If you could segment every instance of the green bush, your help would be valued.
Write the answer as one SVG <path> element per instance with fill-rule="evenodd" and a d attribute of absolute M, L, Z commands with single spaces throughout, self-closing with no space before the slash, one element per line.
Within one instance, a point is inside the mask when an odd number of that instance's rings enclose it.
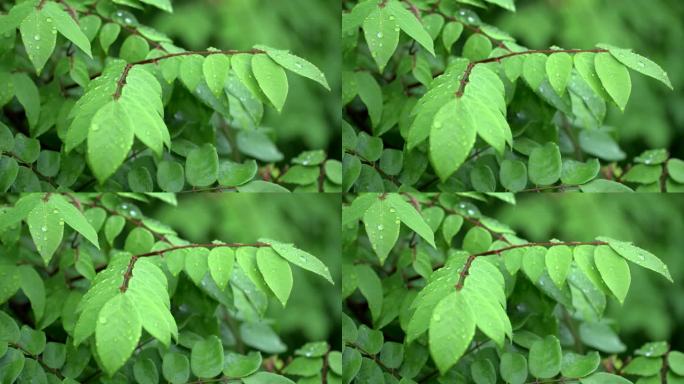
<path fill-rule="evenodd" d="M 0 213 L 0 382 L 4 383 L 22 382 L 107 383 L 179 383 L 194 382 L 293 383 L 292 378 L 304 383 L 334 382 L 341 380 L 341 353 L 331 348 L 339 344 L 337 322 L 323 298 L 337 295 L 332 280 L 339 280 L 339 272 L 326 266 L 318 257 L 289 242 L 293 237 L 326 255 L 326 261 L 337 255 L 339 247 L 310 237 L 313 233 L 326 240 L 338 237 L 339 200 L 325 196 L 307 199 L 310 209 L 302 209 L 297 199 L 275 198 L 269 205 L 259 209 L 253 196 L 225 196 L 218 200 L 198 195 L 177 202 L 173 194 L 80 194 L 36 193 L 20 196 L 6 195 Z M 219 225 L 201 217 L 202 205 L 216 216 L 237 204 L 252 208 L 242 221 L 231 215 Z M 192 209 L 197 227 L 169 225 L 175 219 L 160 202 L 176 210 Z M 245 222 L 271 215 L 274 226 L 244 227 Z M 288 214 L 295 207 L 307 215 L 294 219 Z M 288 316 L 288 310 L 308 314 L 307 318 Z M 307 222 L 318 222 L 318 230 L 306 230 Z M 282 220 L 297 224 L 283 230 Z M 315 295 L 319 300 L 306 300 Z"/>
<path fill-rule="evenodd" d="M 498 199 L 514 206 L 515 198 L 506 194 L 367 193 L 350 198 L 342 213 L 344 248 L 342 295 L 345 301 L 343 320 L 343 383 L 526 383 L 577 382 L 586 383 L 679 382 L 683 379 L 682 353 L 671 349 L 668 342 L 654 342 L 630 351 L 619 338 L 619 320 L 605 315 L 611 301 L 624 305 L 634 276 L 644 276 L 637 269 L 654 271 L 669 290 L 673 281 L 669 268 L 654 254 L 628 241 L 626 226 L 611 229 L 609 237 L 602 233 L 585 234 L 582 238 L 563 240 L 547 237 L 529 241 L 498 217 L 483 213 L 500 205 Z M 534 221 L 535 211 L 512 207 L 510 212 L 520 221 Z M 551 199 L 527 198 L 528 205 L 538 202 L 537 209 L 557 218 L 544 202 Z M 575 200 L 575 209 L 595 199 L 583 196 Z M 671 206 L 681 205 L 681 201 L 672 201 Z M 648 219 L 639 228 L 649 226 Z"/>
<path fill-rule="evenodd" d="M 579 47 L 538 46 L 527 48 L 496 24 L 483 21 L 493 7 L 515 13 L 517 5 L 511 0 L 370 0 L 345 2 L 343 16 L 343 104 L 344 190 L 357 192 L 392 191 L 407 187 L 428 191 L 504 191 L 577 190 L 585 192 L 682 191 L 684 161 L 672 157 L 668 150 L 643 148 L 629 157 L 619 145 L 620 127 L 605 118 L 615 110 L 626 111 L 632 90 L 632 73 L 645 75 L 662 83 L 660 87 L 674 89 L 667 73 L 658 64 L 628 48 L 615 47 L 622 39 L 601 43 L 595 41 Z M 535 21 L 545 15 L 528 14 L 519 21 L 514 16 L 506 16 L 502 25 L 524 26 L 533 34 Z M 539 42 L 527 34 L 521 33 L 531 43 Z M 641 131 L 648 131 L 648 125 L 640 124 Z M 556 43 L 548 37 L 543 43 Z"/>
<path fill-rule="evenodd" d="M 308 151 L 300 145 L 287 149 L 289 159 L 277 145 L 279 119 L 271 116 L 270 108 L 279 113 L 284 109 L 290 87 L 287 73 L 310 79 L 329 92 L 330 87 L 324 73 L 310 62 L 285 50 L 277 49 L 250 40 L 248 48 L 217 49 L 212 47 L 189 51 L 177 46 L 164 33 L 138 21 L 135 12 L 155 6 L 160 11 L 173 12 L 169 0 L 116 2 L 106 1 L 27 0 L 16 4 L 4 3 L 0 35 L 0 107 L 0 135 L 2 142 L 0 164 L 0 191 L 51 191 L 57 189 L 149 192 L 154 191 L 178 192 L 189 189 L 237 190 L 246 192 L 299 190 L 308 191 L 337 191 L 341 182 L 341 162 L 326 155 L 324 140 L 310 140 L 315 147 Z M 289 115 L 282 122 L 291 121 L 295 116 Z"/>

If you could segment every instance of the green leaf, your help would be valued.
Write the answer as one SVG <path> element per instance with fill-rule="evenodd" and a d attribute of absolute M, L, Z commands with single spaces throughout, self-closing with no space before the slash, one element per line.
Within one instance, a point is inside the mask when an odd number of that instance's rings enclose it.
<path fill-rule="evenodd" d="M 178 192 L 182 191 L 185 184 L 185 177 L 183 165 L 181 163 L 174 161 L 163 161 L 158 164 L 156 179 L 158 184 L 161 189 L 167 192 Z"/>
<path fill-rule="evenodd" d="M 546 66 L 547 56 L 541 53 L 533 53 L 526 56 L 523 62 L 523 77 L 534 91 L 538 90 L 544 79 L 546 74 Z"/>
<path fill-rule="evenodd" d="M 176 352 L 169 352 L 163 356 L 162 371 L 163 377 L 172 384 L 182 384 L 187 382 L 190 374 L 190 366 L 188 358 L 183 354 Z"/>
<path fill-rule="evenodd" d="M 38 74 L 40 74 L 43 68 L 51 56 L 54 50 L 56 41 L 56 34 L 53 33 L 53 28 L 56 28 L 51 16 L 46 12 L 40 10 L 34 9 L 21 23 L 19 30 L 20 30 L 23 42 L 30 61 L 32 62 Z M 15 86 L 15 89 L 20 89 Z"/>
<path fill-rule="evenodd" d="M 364 212 L 363 219 L 367 235 L 372 247 L 379 259 L 381 265 L 383 264 L 398 239 L 400 226 L 400 220 L 394 207 L 385 199 L 379 198 Z"/>
<path fill-rule="evenodd" d="M 127 37 L 124 41 L 119 51 L 119 56 L 127 62 L 129 63 L 133 63 L 144 60 L 147 56 L 149 52 L 149 47 L 148 43 L 142 36 L 133 34 Z"/>
<path fill-rule="evenodd" d="M 209 88 L 216 96 L 220 96 L 223 92 L 224 87 L 230 68 L 230 61 L 229 57 L 223 54 L 213 54 L 206 57 L 203 63 L 203 73 L 206 81 Z"/>
<path fill-rule="evenodd" d="M 569 185 L 577 185 L 586 183 L 592 180 L 597 176 L 600 169 L 600 162 L 596 159 L 591 159 L 583 163 L 583 162 L 572 160 L 567 160 L 563 161 L 561 176 L 562 183 Z"/>
<path fill-rule="evenodd" d="M 271 290 L 282 304 L 285 307 L 291 291 L 293 283 L 292 272 L 288 262 L 272 249 L 269 247 L 263 247 L 258 249 L 256 259 L 258 267 L 266 283 Z"/>
<path fill-rule="evenodd" d="M 568 275 L 573 258 L 572 255 L 572 250 L 567 246 L 562 245 L 550 247 L 548 250 L 545 257 L 547 269 L 552 281 L 560 288 L 562 288 Z"/>
<path fill-rule="evenodd" d="M 45 201 L 43 198 L 28 215 L 27 220 L 29 231 L 38 251 L 42 257 L 46 265 L 48 265 L 54 253 L 57 249 L 62 241 L 64 222 L 57 207 L 50 201 Z"/>
<path fill-rule="evenodd" d="M 510 129 L 503 115 L 489 105 L 487 100 L 474 99 L 474 97 L 463 97 L 464 108 L 467 108 L 477 131 L 478 136 L 493 147 L 500 155 L 504 153 L 506 140 L 511 137 Z M 467 90 L 474 90 L 472 86 Z"/>
<path fill-rule="evenodd" d="M 561 175 L 562 167 L 560 150 L 556 144 L 552 142 L 549 142 L 544 145 L 538 147 L 533 150 L 529 157 L 528 172 L 530 180 L 533 184 L 544 186 L 551 185 L 558 181 Z"/>
<path fill-rule="evenodd" d="M 501 164 L 499 178 L 502 185 L 507 190 L 515 193 L 523 190 L 527 184 L 527 169 L 524 162 L 517 160 L 512 160 L 506 159 Z"/>
<path fill-rule="evenodd" d="M 530 349 L 529 356 L 529 370 L 531 375 L 536 378 L 547 379 L 554 377 L 560 372 L 562 355 L 560 343 L 558 339 L 553 335 L 549 335 L 533 343 Z"/>
<path fill-rule="evenodd" d="M 434 240 L 434 234 L 431 228 L 417 210 L 412 205 L 405 201 L 401 195 L 395 193 L 386 195 L 386 201 L 390 206 L 396 210 L 396 214 L 401 221 L 428 242 L 432 247 L 436 247 Z"/>
<path fill-rule="evenodd" d="M 503 380 L 510 384 L 521 384 L 525 383 L 528 376 L 527 361 L 524 355 L 517 353 L 506 352 L 501 356 L 500 367 L 500 373 Z"/>
<path fill-rule="evenodd" d="M 443 182 L 460 168 L 469 155 L 474 145 L 476 136 L 476 130 L 472 115 L 464 103 L 462 97 L 451 101 L 444 105 L 435 116 L 430 133 L 430 142 L 429 153 L 431 162 L 435 171 Z"/>
<path fill-rule="evenodd" d="M 679 183 L 684 183 L 684 161 L 676 158 L 672 158 L 667 161 L 667 168 L 669 176 L 674 180 Z"/>
<path fill-rule="evenodd" d="M 127 294 L 121 293 L 108 300 L 99 313 L 95 333 L 95 338 L 97 351 L 105 371 L 111 376 L 120 368 L 121 368 L 133 353 L 141 336 L 142 327 L 138 310 L 133 304 Z"/>
<path fill-rule="evenodd" d="M 367 108 L 373 128 L 379 126 L 383 112 L 383 101 L 382 90 L 380 86 L 372 75 L 365 71 L 360 71 L 355 73 L 355 78 L 358 85 L 358 92 L 359 96 Z M 370 162 L 375 160 L 369 158 Z"/>
<path fill-rule="evenodd" d="M 19 341 L 20 336 L 20 332 L 16 322 L 8 315 L 4 312 L 0 310 L 0 341 L 15 343 Z M 8 276 L 3 276 L 2 282 L 10 280 L 10 278 L 5 278 Z M 2 299 L 0 302 L 4 302 Z M 17 286 L 18 289 L 18 283 Z"/>
<path fill-rule="evenodd" d="M 488 250 L 492 242 L 492 237 L 490 233 L 485 229 L 479 226 L 474 226 L 467 232 L 463 240 L 463 246 L 462 248 L 470 254 L 477 254 Z"/>
<path fill-rule="evenodd" d="M 628 292 L 631 281 L 631 275 L 627 262 L 608 245 L 596 246 L 594 253 L 594 260 L 597 268 L 602 278 L 610 290 L 622 305 Z"/>
<path fill-rule="evenodd" d="M 146 4 L 152 5 L 164 11 L 171 13 L 173 12 L 172 5 L 170 0 L 139 0 L 142 2 Z"/>
<path fill-rule="evenodd" d="M 218 375 L 222 372 L 224 363 L 224 353 L 223 346 L 220 339 L 216 335 L 211 335 L 203 340 L 197 341 L 192 348 L 191 355 L 191 369 L 193 374 L 200 378 L 212 378 Z"/>
<path fill-rule="evenodd" d="M 444 27 L 442 33 L 442 39 L 445 49 L 450 52 L 453 45 L 460 37 L 464 28 L 462 23 L 458 22 L 448 22 Z"/>
<path fill-rule="evenodd" d="M 206 143 L 201 146 L 192 150 L 188 155 L 185 166 L 185 174 L 189 184 L 196 187 L 204 187 L 209 186 L 216 182 L 218 174 L 218 155 L 214 146 L 210 143 Z"/>
<path fill-rule="evenodd" d="M 610 180 L 600 179 L 596 179 L 588 183 L 580 186 L 580 191 L 587 193 L 617 193 L 634 192 L 633 190 L 623 184 Z"/>
<path fill-rule="evenodd" d="M 284 68 L 296 74 L 310 79 L 320 84 L 329 91 L 330 88 L 323 72 L 310 62 L 302 58 L 292 54 L 288 51 L 284 50 L 279 50 L 263 46 L 255 46 L 256 49 L 260 49 L 265 51 L 271 59 Z"/>
<path fill-rule="evenodd" d="M 132 118 L 119 102 L 111 101 L 105 105 L 94 115 L 87 135 L 88 161 L 96 177 L 101 184 L 111 176 L 124 162 L 133 144 L 134 136 Z"/>
<path fill-rule="evenodd" d="M 258 166 L 255 160 L 248 160 L 243 163 L 238 163 L 225 160 L 221 160 L 219 165 L 218 176 L 218 183 L 223 186 L 238 186 L 246 183 L 253 179 L 256 175 L 258 170 Z"/>
<path fill-rule="evenodd" d="M 379 6 L 367 16 L 363 23 L 363 30 L 367 44 L 373 58 L 377 64 L 380 72 L 383 72 L 387 64 L 397 48 L 399 39 L 399 26 L 394 15 L 390 11 L 387 6 L 383 7 Z"/>
<path fill-rule="evenodd" d="M 465 42 L 463 48 L 462 56 L 468 59 L 472 62 L 485 59 L 489 56 L 492 50 L 492 43 L 490 39 L 480 33 L 473 33 Z"/>
<path fill-rule="evenodd" d="M 119 234 L 120 234 L 125 224 L 125 220 L 124 217 L 117 215 L 112 216 L 108 217 L 105 223 L 104 227 L 105 237 L 108 243 L 111 245 Z"/>
<path fill-rule="evenodd" d="M 649 184 L 657 182 L 660 178 L 663 171 L 662 166 L 654 165 L 636 164 L 627 171 L 622 178 L 623 181 L 628 182 L 632 182 L 644 184 Z"/>
<path fill-rule="evenodd" d="M 41 110 L 41 104 L 40 95 L 37 87 L 33 80 L 25 73 L 14 73 L 12 76 L 12 81 L 15 91 L 17 100 L 24 108 L 30 127 L 33 127 L 37 125 Z M 15 138 L 15 150 L 17 147 L 17 138 Z M 17 137 L 21 137 L 18 134 Z"/>
<path fill-rule="evenodd" d="M 374 323 L 379 319 L 382 312 L 383 302 L 383 295 L 382 284 L 376 273 L 368 265 L 360 264 L 355 266 L 354 267 L 354 272 L 358 280 L 358 287 L 362 294 L 366 298 L 372 317 Z"/>
<path fill-rule="evenodd" d="M 468 348 L 475 333 L 475 319 L 471 309 L 461 293 L 457 292 L 452 292 L 438 303 L 433 312 L 430 320 L 429 331 L 429 346 L 431 355 L 440 372 L 443 374 L 458 362 Z"/>
<path fill-rule="evenodd" d="M 262 363 L 262 357 L 260 353 L 255 351 L 253 351 L 245 355 L 230 352 L 226 354 L 224 368 L 223 372 L 226 376 L 234 378 L 241 378 L 250 375 L 258 370 Z"/>
<path fill-rule="evenodd" d="M 442 232 L 444 239 L 447 244 L 451 244 L 453 238 L 460 230 L 462 226 L 464 220 L 462 216 L 458 215 L 448 215 L 444 220 L 442 226 Z"/>
<path fill-rule="evenodd" d="M 320 171 L 319 167 L 309 167 L 298 165 L 296 165 L 289 168 L 285 174 L 284 173 L 280 179 L 283 183 L 291 184 L 308 185 L 314 183 L 317 181 L 320 175 Z"/>
<path fill-rule="evenodd" d="M 660 274 L 673 283 L 672 277 L 666 264 L 653 254 L 645 250 L 635 246 L 629 242 L 625 242 L 606 237 L 598 237 L 597 240 L 607 242 L 612 249 L 624 258 L 636 264 Z"/>
<path fill-rule="evenodd" d="M 15 203 L 14 207 L 4 211 L 0 211 L 0 232 L 4 232 L 7 228 L 15 225 L 25 219 L 34 208 L 42 202 L 43 195 L 35 193 L 36 194 L 27 194 L 22 197 Z"/>
<path fill-rule="evenodd" d="M 631 79 L 628 70 L 618 61 L 608 53 L 598 53 L 595 57 L 595 66 L 596 72 L 604 88 L 618 107 L 623 111 L 628 101 L 631 91 Z"/>
<path fill-rule="evenodd" d="M 389 14 L 396 18 L 396 23 L 399 27 L 402 30 L 426 49 L 434 56 L 435 54 L 433 40 L 429 34 L 416 16 L 405 8 L 399 1 L 390 1 L 386 3 L 385 7 Z"/>
<path fill-rule="evenodd" d="M 88 56 L 92 58 L 91 48 L 89 39 L 83 32 L 75 20 L 55 2 L 49 1 L 44 4 L 43 11 L 54 20 L 48 20 L 48 24 L 54 22 L 54 26 L 60 33 L 84 52 Z"/>
<path fill-rule="evenodd" d="M 260 55 L 258 54 L 253 56 L 251 63 L 253 73 L 261 89 L 274 106 L 278 112 L 281 112 L 287 97 L 288 91 L 288 83 L 287 76 L 283 68 L 266 55 Z"/>
<path fill-rule="evenodd" d="M 40 155 L 40 142 L 36 139 L 30 138 L 20 133 L 18 133 L 14 139 L 14 147 L 12 152 L 15 154 L 18 159 L 25 163 L 30 164 L 36 162 Z"/>
<path fill-rule="evenodd" d="M 116 40 L 120 32 L 121 28 L 119 24 L 113 23 L 107 23 L 100 28 L 99 41 L 103 51 L 107 53 L 109 48 Z"/>
<path fill-rule="evenodd" d="M 677 351 L 670 351 L 667 357 L 668 365 L 673 372 L 680 376 L 684 376 L 684 353 Z"/>
<path fill-rule="evenodd" d="M 0 159 L 0 193 L 4 193 L 8 191 L 16 179 L 19 169 L 18 163 L 13 158 L 2 156 Z"/>
<path fill-rule="evenodd" d="M 60 369 L 64 365 L 66 358 L 66 346 L 63 344 L 52 342 L 48 342 L 43 353 L 43 360 L 47 366 L 53 369 Z"/>
<path fill-rule="evenodd" d="M 601 358 L 598 352 L 593 351 L 585 355 L 581 355 L 570 352 L 563 356 L 561 372 L 563 377 L 572 378 L 578 378 L 587 376 L 596 370 L 599 366 Z"/>
<path fill-rule="evenodd" d="M 566 53 L 563 52 L 559 53 L 550 54 L 546 62 L 546 72 L 550 83 L 552 87 L 559 96 L 563 96 L 570 77 L 573 65 L 572 57 Z"/>
<path fill-rule="evenodd" d="M 337 160 L 327 160 L 324 165 L 325 174 L 328 179 L 332 182 L 336 184 L 342 184 L 343 177 L 343 173 L 342 169 L 343 167 L 341 162 Z"/>
<path fill-rule="evenodd" d="M 232 275 L 235 258 L 235 253 L 233 249 L 226 247 L 215 247 L 209 252 L 208 261 L 208 267 L 211 275 L 219 288 L 223 290 L 226 286 Z"/>
<path fill-rule="evenodd" d="M 470 372 L 473 379 L 476 384 L 495 384 L 497 377 L 495 369 L 492 363 L 489 359 L 483 359 L 481 360 L 476 360 L 470 367 Z"/>
<path fill-rule="evenodd" d="M 134 255 L 142 254 L 149 252 L 152 248 L 154 244 L 154 237 L 150 231 L 145 228 L 141 227 L 137 227 L 129 232 L 124 245 L 124 249 L 128 252 Z"/>
<path fill-rule="evenodd" d="M 133 369 L 134 377 L 137 383 L 142 384 L 157 384 L 159 380 L 159 374 L 156 367 L 155 363 L 149 358 L 139 359 L 135 362 Z"/>
<path fill-rule="evenodd" d="M 189 55 L 182 58 L 180 65 L 180 78 L 181 80 L 191 92 L 194 92 L 202 79 L 204 57 L 199 55 Z"/>
<path fill-rule="evenodd" d="M 42 278 L 35 269 L 26 265 L 18 267 L 18 270 L 21 283 L 21 289 L 29 300 L 36 319 L 39 320 L 42 318 L 45 311 L 46 297 L 45 286 Z"/>
<path fill-rule="evenodd" d="M 62 195 L 56 194 L 50 196 L 50 203 L 59 211 L 60 215 L 67 224 L 83 236 L 97 248 L 99 249 L 99 242 L 96 230 L 86 218 L 81 211 L 80 211 L 71 203 L 66 200 Z"/>
<path fill-rule="evenodd" d="M 244 384 L 295 384 L 293 381 L 283 376 L 274 373 L 268 372 L 258 372 L 253 375 L 243 378 L 242 380 Z"/>
<path fill-rule="evenodd" d="M 620 376 L 602 372 L 600 372 L 588 377 L 580 379 L 580 384 L 632 384 L 632 382 Z"/>
<path fill-rule="evenodd" d="M 669 352 L 670 348 L 669 343 L 664 341 L 658 342 L 650 342 L 645 344 L 641 347 L 635 351 L 635 355 L 639 355 L 649 357 L 658 357 L 663 356 Z"/>
<path fill-rule="evenodd" d="M 514 12 L 516 11 L 516 6 L 515 8 L 514 0 L 485 0 L 486 2 L 497 5 L 507 10 Z"/>
<path fill-rule="evenodd" d="M 291 263 L 323 277 L 331 283 L 333 283 L 333 281 L 328 268 L 316 257 L 306 252 L 295 247 L 291 244 L 283 243 L 267 239 L 261 239 L 258 241 L 262 241 L 271 244 L 272 247 L 278 254 Z"/>
<path fill-rule="evenodd" d="M 640 356 L 633 358 L 628 364 L 626 364 L 621 371 L 628 375 L 649 376 L 655 375 L 659 373 L 663 366 L 663 358 L 655 358 Z"/>
<path fill-rule="evenodd" d="M 192 248 L 187 252 L 185 259 L 184 269 L 194 283 L 199 286 L 208 270 L 207 257 L 210 251 L 205 248 Z"/>
<path fill-rule="evenodd" d="M 661 82 L 671 89 L 674 89 L 666 72 L 656 63 L 640 55 L 635 53 L 630 49 L 625 49 L 619 48 L 606 44 L 598 44 L 597 46 L 608 50 L 613 57 L 623 64 L 632 69 L 643 74 L 653 78 Z"/>

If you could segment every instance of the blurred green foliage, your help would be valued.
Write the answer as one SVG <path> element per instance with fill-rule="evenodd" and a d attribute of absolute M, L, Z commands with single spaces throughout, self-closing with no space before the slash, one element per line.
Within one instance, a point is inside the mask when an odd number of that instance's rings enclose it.
<path fill-rule="evenodd" d="M 187 49 L 202 49 L 211 46 L 222 49 L 248 49 L 257 43 L 289 50 L 301 57 L 305 57 L 320 68 L 325 73 L 333 92 L 329 92 L 307 81 L 290 76 L 291 85 L 286 107 L 281 115 L 272 110 L 268 111 L 263 125 L 275 128 L 279 135 L 278 144 L 288 159 L 306 149 L 326 149 L 332 158 L 340 158 L 340 103 L 341 43 L 339 14 L 340 4 L 333 0 L 184 0 L 173 1 L 174 13 L 168 14 L 154 11 L 152 20 L 147 20 L 152 26 L 166 33 L 180 45 Z"/>
<path fill-rule="evenodd" d="M 631 48 L 636 52 L 658 62 L 669 75 L 675 90 L 674 94 L 661 85 L 640 76 L 632 76 L 633 84 L 631 99 L 624 113 L 612 106 L 605 125 L 617 127 L 618 140 L 630 159 L 646 149 L 659 147 L 670 148 L 672 155 L 681 156 L 684 151 L 684 95 L 680 91 L 684 83 L 684 72 L 680 62 L 684 54 L 684 24 L 680 23 L 684 15 L 684 2 L 676 0 L 516 0 L 516 13 L 499 11 L 488 21 L 516 37 L 522 43 L 533 49 L 556 45 L 566 48 L 589 48 L 600 42 Z"/>
<path fill-rule="evenodd" d="M 329 267 L 335 282 L 334 286 L 317 276 L 298 268 L 293 268 L 294 286 L 286 309 L 275 302 L 270 305 L 268 317 L 273 318 L 276 329 L 286 345 L 300 345 L 308 341 L 326 340 L 337 349 L 340 344 L 339 336 L 341 309 L 339 290 L 341 279 L 340 237 L 341 229 L 339 220 L 341 205 L 340 195 L 334 194 L 316 194 L 298 195 L 272 194 L 267 197 L 262 194 L 204 194 L 178 195 L 178 207 L 158 203 L 157 211 L 152 216 L 174 228 L 183 237 L 195 243 L 205 243 L 216 239 L 233 242 L 251 242 L 259 238 L 276 238 L 284 242 L 292 242 L 319 258 Z"/>
<path fill-rule="evenodd" d="M 672 194 L 657 195 L 640 193 L 635 195 L 627 194 L 566 194 L 538 195 L 528 194 L 518 195 L 518 202 L 515 206 L 499 204 L 493 211 L 487 213 L 508 224 L 521 235 L 531 241 L 543 241 L 553 237 L 563 240 L 590 241 L 598 234 L 634 243 L 655 254 L 667 264 L 675 281 L 674 285 L 653 274 L 639 268 L 632 268 L 632 280 L 629 294 L 623 306 L 612 300 L 606 317 L 616 319 L 621 337 L 630 350 L 634 350 L 646 342 L 657 340 L 671 340 L 674 349 L 681 349 L 684 345 L 684 261 L 684 242 L 684 195 Z"/>

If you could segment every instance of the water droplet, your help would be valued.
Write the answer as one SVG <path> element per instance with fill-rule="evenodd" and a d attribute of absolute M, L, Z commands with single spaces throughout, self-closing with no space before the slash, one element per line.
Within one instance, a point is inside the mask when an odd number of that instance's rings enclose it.
<path fill-rule="evenodd" d="M 42 232 L 46 232 L 47 231 L 47 227 L 46 226 L 42 226 L 41 229 Z"/>
<path fill-rule="evenodd" d="M 382 38 L 383 36 L 382 32 L 378 32 L 376 36 L 378 37 L 376 38 Z"/>
<path fill-rule="evenodd" d="M 40 36 L 38 35 L 34 35 L 34 40 L 39 41 L 40 40 Z"/>
<path fill-rule="evenodd" d="M 377 229 L 382 231 L 384 229 L 383 225 L 379 225 L 378 224 Z"/>
<path fill-rule="evenodd" d="M 639 61 L 638 64 L 639 67 L 644 68 L 645 66 L 645 64 L 641 61 Z"/>

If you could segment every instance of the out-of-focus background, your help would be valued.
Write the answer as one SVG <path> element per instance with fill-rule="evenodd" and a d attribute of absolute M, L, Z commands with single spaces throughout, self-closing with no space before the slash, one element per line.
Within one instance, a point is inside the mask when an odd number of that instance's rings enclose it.
<path fill-rule="evenodd" d="M 518 203 L 514 206 L 498 203 L 485 209 L 487 215 L 507 224 L 517 231 L 519 235 L 530 241 L 546 241 L 555 238 L 566 241 L 591 241 L 597 236 L 606 236 L 625 241 L 631 241 L 636 245 L 653 253 L 667 264 L 676 283 L 671 283 L 658 274 L 641 268 L 631 267 L 632 276 L 631 287 L 623 307 L 611 299 L 607 316 L 614 319 L 620 336 L 628 351 L 632 351 L 649 341 L 671 340 L 674 349 L 684 349 L 684 194 L 522 194 L 517 196 Z"/>
<path fill-rule="evenodd" d="M 331 158 L 340 158 L 341 111 L 340 106 L 341 74 L 340 2 L 336 0 L 173 0 L 174 13 L 165 13 L 152 10 L 148 18 L 141 21 L 168 34 L 178 46 L 190 50 L 199 50 L 211 47 L 222 49 L 249 49 L 254 45 L 260 44 L 285 49 L 314 63 L 325 73 L 333 92 L 328 92 L 317 84 L 301 77 L 288 75 L 290 82 L 289 95 L 282 115 L 267 107 L 264 126 L 275 128 L 278 133 L 278 145 L 288 159 L 306 149 L 325 149 Z"/>
<path fill-rule="evenodd" d="M 341 197 L 336 194 L 313 194 L 300 196 L 281 194 L 204 194 L 178 196 L 178 206 L 174 207 L 164 204 L 159 204 L 147 214 L 173 227 L 183 238 L 196 243 L 204 243 L 219 240 L 230 242 L 253 242 L 262 237 L 292 243 L 322 260 L 329 268 L 335 282 L 334 286 L 318 276 L 293 266 L 294 285 L 287 306 L 283 308 L 275 299 L 270 303 L 268 316 L 280 328 L 275 329 L 286 345 L 297 347 L 309 341 L 327 340 L 335 349 L 340 349 L 341 303 L 339 289 L 341 282 L 341 229 L 340 225 Z"/>
<path fill-rule="evenodd" d="M 624 115 L 615 107 L 611 107 L 606 124 L 615 127 L 620 136 L 618 141 L 630 160 L 644 150 L 651 148 L 669 148 L 674 157 L 684 156 L 684 94 L 681 89 L 684 84 L 684 68 L 681 63 L 684 58 L 684 1 L 678 0 L 516 0 L 517 12 L 513 13 L 499 10 L 494 13 L 480 12 L 488 22 L 510 33 L 521 43 L 530 48 L 544 48 L 555 45 L 567 48 L 590 48 L 600 42 L 628 48 L 653 60 L 662 66 L 669 75 L 675 90 L 671 91 L 660 83 L 639 74 L 632 75 L 633 85 L 631 96 Z"/>

